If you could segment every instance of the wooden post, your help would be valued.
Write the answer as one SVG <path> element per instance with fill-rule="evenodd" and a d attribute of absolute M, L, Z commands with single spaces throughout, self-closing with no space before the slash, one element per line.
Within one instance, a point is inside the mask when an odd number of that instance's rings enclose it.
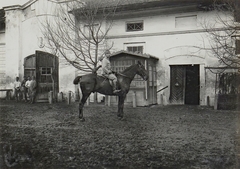
<path fill-rule="evenodd" d="M 214 105 L 214 110 L 217 110 L 218 108 L 218 94 L 215 94 Z"/>
<path fill-rule="evenodd" d="M 58 102 L 62 102 L 63 100 L 63 93 L 61 92 L 57 94 L 59 95 L 58 96 L 57 100 Z"/>
<path fill-rule="evenodd" d="M 110 108 L 111 104 L 111 96 L 108 96 L 108 105 Z"/>
<path fill-rule="evenodd" d="M 104 105 L 107 106 L 108 100 L 108 96 L 106 94 L 105 96 Z"/>
<path fill-rule="evenodd" d="M 68 94 L 67 100 L 67 104 L 70 105 L 71 101 L 71 91 L 69 91 Z"/>
<path fill-rule="evenodd" d="M 136 92 L 134 90 L 132 94 L 133 102 L 133 107 L 136 107 Z"/>
<path fill-rule="evenodd" d="M 50 104 L 54 103 L 53 102 L 53 91 L 50 91 L 48 94 L 49 105 Z"/>
<path fill-rule="evenodd" d="M 163 94 L 161 94 L 160 97 L 161 105 L 164 105 L 163 100 Z"/>
<path fill-rule="evenodd" d="M 86 102 L 86 105 L 89 106 L 90 102 L 90 96 L 89 96 Z"/>
<path fill-rule="evenodd" d="M 207 106 L 210 106 L 210 98 L 211 97 L 207 96 Z"/>

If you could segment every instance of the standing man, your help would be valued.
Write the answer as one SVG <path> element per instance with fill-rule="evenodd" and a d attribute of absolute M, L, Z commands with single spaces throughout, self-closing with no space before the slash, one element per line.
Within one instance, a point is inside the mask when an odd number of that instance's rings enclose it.
<path fill-rule="evenodd" d="M 108 50 L 105 51 L 105 56 L 101 59 L 99 60 L 102 61 L 102 75 L 106 77 L 112 81 L 113 83 L 112 82 L 113 88 L 113 93 L 117 93 L 121 91 L 119 90 L 117 90 L 117 78 L 113 72 L 111 68 L 109 57 L 110 57 L 110 51 Z"/>
<path fill-rule="evenodd" d="M 14 83 L 14 92 L 16 101 L 20 101 L 21 87 L 21 82 L 19 81 L 19 77 L 16 77 L 16 81 Z"/>
<path fill-rule="evenodd" d="M 25 101 L 26 103 L 27 101 L 27 95 L 28 91 L 25 85 L 26 85 L 27 79 L 27 77 L 26 76 L 22 77 L 24 78 L 21 84 L 22 87 L 23 97 Z"/>
<path fill-rule="evenodd" d="M 30 102 L 32 105 L 35 101 L 37 89 L 37 85 L 36 80 L 34 75 L 32 78 L 31 84 L 30 82 L 29 92 L 30 90 L 29 94 L 30 92 L 29 98 L 30 96 Z"/>
<path fill-rule="evenodd" d="M 28 76 L 28 80 L 26 81 L 25 86 L 25 87 L 27 91 L 29 99 L 30 97 L 30 93 L 28 92 L 30 92 L 29 88 L 30 88 L 31 79 L 30 76 Z"/>

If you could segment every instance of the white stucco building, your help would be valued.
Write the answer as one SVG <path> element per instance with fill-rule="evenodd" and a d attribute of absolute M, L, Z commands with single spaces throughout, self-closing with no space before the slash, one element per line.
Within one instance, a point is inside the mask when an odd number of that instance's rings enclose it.
<path fill-rule="evenodd" d="M 218 59 L 211 53 L 203 49 L 210 47 L 208 36 L 203 24 L 207 22 L 214 24 L 216 29 L 220 31 L 222 24 L 216 24 L 216 17 L 222 14 L 214 10 L 203 10 L 212 3 L 206 0 L 198 1 L 167 1 L 156 0 L 146 1 L 142 0 L 140 1 L 121 1 L 122 10 L 116 13 L 112 28 L 108 34 L 108 39 L 109 43 L 113 42 L 114 46 L 111 50 L 112 53 L 123 50 L 131 52 L 136 52 L 149 54 L 159 58 L 156 64 L 156 75 L 157 91 L 167 86 L 167 88 L 161 91 L 156 94 L 158 104 L 177 104 L 214 105 L 215 89 L 215 75 L 209 74 L 208 67 L 219 67 Z M 41 32 L 39 20 L 47 14 L 49 15 L 58 1 L 50 0 L 31 0 L 23 5 L 3 7 L 1 10 L 1 17 L 5 17 L 5 27 L 1 27 L 0 34 L 1 78 L 1 88 L 7 88 L 12 87 L 15 77 L 19 75 L 21 80 L 24 73 L 24 59 L 38 51 L 53 53 L 44 47 L 44 38 Z M 75 76 L 75 69 L 67 65 L 59 59 L 59 92 L 66 92 L 70 91 L 75 92 L 75 88 L 72 82 Z"/>

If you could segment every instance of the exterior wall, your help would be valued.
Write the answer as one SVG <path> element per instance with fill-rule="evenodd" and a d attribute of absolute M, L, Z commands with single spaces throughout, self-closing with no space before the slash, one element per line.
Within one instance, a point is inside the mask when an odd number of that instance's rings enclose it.
<path fill-rule="evenodd" d="M 0 30 L 0 87 L 3 88 L 5 87 L 6 81 L 5 74 L 6 68 L 6 64 L 5 49 L 5 30 L 1 32 Z"/>
<path fill-rule="evenodd" d="M 21 49 L 20 45 L 21 31 L 21 10 L 17 7 L 10 10 L 8 9 L 5 10 L 5 15 L 6 19 L 5 21 L 6 25 L 5 34 L 5 60 L 6 66 L 5 75 L 6 81 L 4 89 L 5 88 L 13 88 L 13 82 L 15 81 L 15 77 L 19 75 L 20 71 L 21 59 Z"/>
<path fill-rule="evenodd" d="M 209 55 L 210 53 L 200 49 L 210 46 L 207 39 L 207 35 L 204 29 L 203 25 L 211 21 L 215 21 L 216 12 L 196 12 L 166 15 L 124 19 L 120 19 L 115 21 L 112 28 L 109 33 L 109 39 L 114 42 L 113 51 L 126 50 L 126 46 L 140 43 L 144 44 L 144 53 L 146 53 L 159 57 L 159 61 L 157 65 L 157 73 L 158 71 L 157 80 L 158 90 L 168 85 L 168 88 L 158 93 L 158 104 L 169 104 L 170 88 L 170 65 L 200 64 L 200 105 L 207 105 L 206 98 L 210 95 L 211 105 L 214 105 L 214 81 L 215 81 L 214 77 L 208 76 L 206 81 L 205 67 L 210 66 L 216 66 L 218 62 L 214 56 Z M 126 32 L 125 26 L 127 21 L 142 21 L 144 22 L 144 31 Z M 197 19 L 195 24 L 184 26 L 184 25 L 177 27 L 175 17 L 196 16 Z"/>
<path fill-rule="evenodd" d="M 5 78 L 6 84 L 1 84 L 3 88 L 13 88 L 13 82 L 15 81 L 15 77 L 18 76 L 20 77 L 20 82 L 23 78 L 24 72 L 24 68 L 23 66 L 24 62 L 24 58 L 30 55 L 35 54 L 35 51 L 38 50 L 47 52 L 52 53 L 46 46 L 46 42 L 43 37 L 44 37 L 41 31 L 41 22 L 45 20 L 46 15 L 54 11 L 55 3 L 50 1 L 43 0 L 39 0 L 25 7 L 17 6 L 12 6 L 4 8 L 5 12 L 6 20 L 6 29 L 4 33 L 0 32 L 0 44 L 5 43 L 5 59 L 4 57 L 6 63 L 5 70 L 6 77 Z M 75 70 L 72 66 L 67 66 L 65 62 L 60 59 L 59 70 L 59 91 L 65 93 L 69 91 L 74 91 L 75 87 L 72 82 L 75 77 Z M 1 94 L 0 97 L 6 97 Z"/>
<path fill-rule="evenodd" d="M 201 50 L 198 48 L 209 47 L 206 33 L 203 27 L 203 25 L 209 22 L 215 22 L 217 14 L 215 11 L 207 12 L 201 12 L 179 13 L 176 10 L 176 14 L 160 15 L 132 18 L 130 16 L 124 19 L 116 19 L 111 30 L 109 32 L 109 43 L 114 42 L 113 51 L 126 50 L 128 45 L 133 45 L 140 44 L 144 46 L 144 50 L 143 53 L 147 53 L 159 57 L 159 61 L 157 64 L 157 90 L 169 85 L 168 88 L 158 93 L 157 103 L 165 104 L 169 104 L 170 86 L 170 65 L 200 64 L 200 105 L 206 105 L 206 97 L 210 96 L 210 104 L 214 105 L 215 80 L 215 76 L 206 71 L 205 67 L 212 66 L 218 66 L 217 59 L 208 52 Z M 5 43 L 6 83 L 5 87 L 12 87 L 16 76 L 20 76 L 20 80 L 22 80 L 23 72 L 23 66 L 24 58 L 35 53 L 36 50 L 40 50 L 49 52 L 44 43 L 45 43 L 40 28 L 40 22 L 46 15 L 51 13 L 54 9 L 54 3 L 44 0 L 38 0 L 23 9 L 19 7 L 5 8 L 6 18 L 6 27 L 5 34 L 0 32 L 0 45 Z M 75 72 L 73 67 L 67 65 L 64 61 L 60 60 L 59 69 L 59 91 L 66 93 L 69 91 L 75 91 L 75 86 L 71 83 L 75 76 Z M 144 31 L 126 32 L 126 22 L 130 21 L 143 21 L 144 25 Z M 191 23 L 184 23 L 184 17 L 188 16 L 191 17 Z M 182 23 L 176 18 L 183 17 Z M 221 27 L 221 25 L 215 24 L 216 27 Z M 196 24 L 194 21 L 194 17 L 196 17 Z"/>

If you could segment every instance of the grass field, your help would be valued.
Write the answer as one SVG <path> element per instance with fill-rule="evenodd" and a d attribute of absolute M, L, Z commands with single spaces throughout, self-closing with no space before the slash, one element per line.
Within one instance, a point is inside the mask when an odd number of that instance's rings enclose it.
<path fill-rule="evenodd" d="M 71 168 L 82 169 L 86 168 L 107 169 L 143 169 L 147 168 L 170 169 L 237 169 L 238 112 L 234 111 L 216 111 L 211 108 L 196 106 L 160 106 L 131 108 L 126 106 L 124 114 L 125 118 L 120 121 L 116 116 L 117 107 L 107 107 L 103 105 L 92 105 L 84 107 L 84 112 L 85 122 L 80 122 L 78 118 L 78 104 L 73 102 L 70 106 L 65 103 L 56 103 L 51 105 L 46 103 L 27 104 L 23 102 L 7 101 L 0 101 L 0 129 L 1 133 L 0 144 L 0 149 L 1 159 L 0 168 L 25 168 L 67 169 Z"/>

